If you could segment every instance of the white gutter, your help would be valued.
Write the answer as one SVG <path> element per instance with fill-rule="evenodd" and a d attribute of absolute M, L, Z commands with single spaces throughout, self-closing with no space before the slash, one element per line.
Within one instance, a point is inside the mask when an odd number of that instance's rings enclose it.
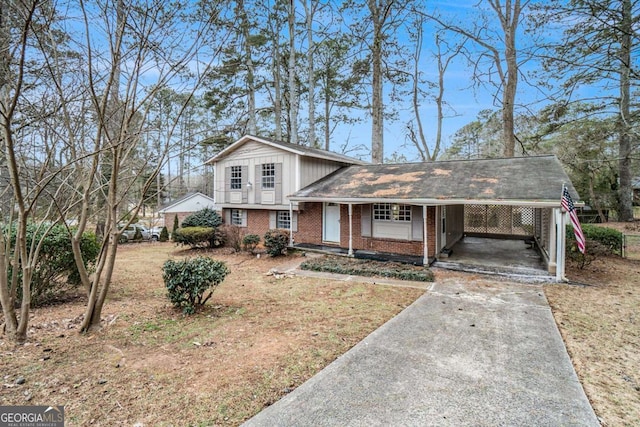
<path fill-rule="evenodd" d="M 362 204 L 379 203 L 390 203 L 437 206 L 452 205 L 493 205 L 516 206 L 544 208 L 560 208 L 560 199 L 538 201 L 524 200 L 484 199 L 450 199 L 428 198 L 411 198 L 407 199 L 393 198 L 348 198 L 326 197 L 304 197 L 288 196 L 289 200 L 301 202 L 344 203 Z M 583 203 L 575 203 L 576 206 L 583 206 Z"/>

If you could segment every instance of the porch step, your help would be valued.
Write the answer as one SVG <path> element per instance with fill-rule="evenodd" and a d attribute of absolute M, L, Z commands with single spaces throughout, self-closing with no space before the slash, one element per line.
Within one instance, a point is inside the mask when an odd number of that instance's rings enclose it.
<path fill-rule="evenodd" d="M 446 269 L 448 270 L 482 274 L 495 275 L 508 278 L 513 280 L 540 283 L 552 283 L 556 281 L 555 276 L 551 275 L 545 271 L 523 267 L 503 267 L 485 266 L 443 261 L 435 261 L 431 267 Z"/>

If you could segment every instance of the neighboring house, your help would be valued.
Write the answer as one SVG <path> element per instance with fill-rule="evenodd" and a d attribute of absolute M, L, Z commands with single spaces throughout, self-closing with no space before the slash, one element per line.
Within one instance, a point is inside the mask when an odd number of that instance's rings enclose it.
<path fill-rule="evenodd" d="M 341 248 L 349 255 L 356 255 L 360 252 L 380 252 L 417 257 L 424 265 L 446 255 L 459 240 L 470 235 L 495 238 L 528 239 L 536 242 L 550 273 L 556 273 L 559 278 L 564 277 L 564 232 L 558 234 L 568 219 L 561 212 L 560 198 L 563 183 L 576 203 L 580 199 L 556 156 L 541 156 L 517 158 L 372 165 L 332 153 L 255 137 L 245 136 L 209 161 L 216 165 L 216 199 L 226 222 L 245 227 L 247 233 L 263 234 L 269 228 L 290 229 L 294 245 Z"/>
<path fill-rule="evenodd" d="M 634 204 L 639 204 L 640 206 L 640 176 L 638 176 L 632 179 L 633 200 Z"/>
<path fill-rule="evenodd" d="M 158 213 L 164 216 L 164 223 L 170 233 L 174 222 L 174 217 L 177 217 L 180 225 L 185 218 L 193 213 L 208 207 L 208 208 L 215 209 L 215 200 L 199 192 L 190 193 L 172 202 L 158 211 Z"/>

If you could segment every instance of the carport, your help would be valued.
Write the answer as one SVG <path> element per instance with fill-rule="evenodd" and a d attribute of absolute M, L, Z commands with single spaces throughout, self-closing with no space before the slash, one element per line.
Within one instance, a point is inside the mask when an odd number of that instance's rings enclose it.
<path fill-rule="evenodd" d="M 422 257 L 422 264 L 453 262 L 456 256 L 464 255 L 468 261 L 476 254 L 478 260 L 486 265 L 499 262 L 505 267 L 515 264 L 507 258 L 521 255 L 524 261 L 535 263 L 537 253 L 547 275 L 552 274 L 559 281 L 564 279 L 565 234 L 566 214 L 561 208 L 562 189 L 565 185 L 574 200 L 579 197 L 556 156 L 532 156 L 527 157 L 496 159 L 481 159 L 400 164 L 354 165 L 339 170 L 289 196 L 291 212 L 299 211 L 297 230 L 291 229 L 291 245 L 335 246 L 350 256 L 365 252 L 370 254 L 385 253 Z M 512 245 L 515 239 L 522 250 L 516 251 Z M 327 238 L 327 233 L 313 230 L 332 230 L 331 238 Z"/>

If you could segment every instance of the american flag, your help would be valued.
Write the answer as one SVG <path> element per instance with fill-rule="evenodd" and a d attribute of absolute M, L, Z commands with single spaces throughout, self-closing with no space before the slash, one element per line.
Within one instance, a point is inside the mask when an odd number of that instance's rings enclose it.
<path fill-rule="evenodd" d="M 585 239 L 577 214 L 574 204 L 567 188 L 563 186 L 563 192 L 561 200 L 561 205 L 564 210 L 569 213 L 569 216 L 573 225 L 574 233 L 579 251 L 584 254 L 585 252 Z"/>

